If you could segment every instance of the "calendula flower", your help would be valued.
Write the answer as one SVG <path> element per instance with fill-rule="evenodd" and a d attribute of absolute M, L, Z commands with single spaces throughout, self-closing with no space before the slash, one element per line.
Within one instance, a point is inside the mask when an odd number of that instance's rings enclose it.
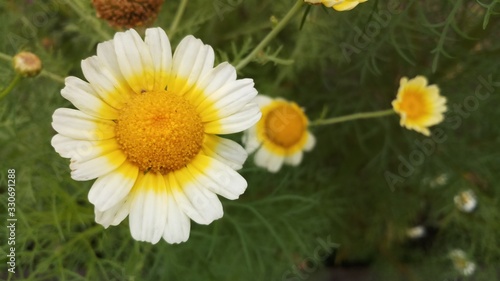
<path fill-rule="evenodd" d="M 322 4 L 327 7 L 331 7 L 338 11 L 345 11 L 350 10 L 354 8 L 360 3 L 366 2 L 368 0 L 303 0 L 307 3 L 316 4 Z"/>
<path fill-rule="evenodd" d="M 252 79 L 236 79 L 236 69 L 225 61 L 214 68 L 214 50 L 192 36 L 187 36 L 180 42 L 172 56 L 169 39 L 161 28 L 146 29 L 145 41 L 133 30 L 117 33 L 112 40 L 97 45 L 97 56 L 93 56 L 82 61 L 82 70 L 87 82 L 75 77 L 68 77 L 61 95 L 71 101 L 78 110 L 63 108 L 55 110 L 52 126 L 59 133 L 52 138 L 52 145 L 61 156 L 70 159 L 71 178 L 80 181 L 96 179 L 88 195 L 89 200 L 95 207 L 95 221 L 105 227 L 119 224 L 128 214 L 131 234 L 135 240 L 157 243 L 162 237 L 169 243 L 179 243 L 188 240 L 190 229 L 190 219 L 200 224 L 208 224 L 224 215 L 222 206 L 216 194 L 235 200 L 246 190 L 247 182 L 234 169 L 240 169 L 247 157 L 246 151 L 235 142 L 216 135 L 240 132 L 255 124 L 261 115 L 258 105 L 251 102 L 257 93 Z"/>
<path fill-rule="evenodd" d="M 475 195 L 473 191 L 471 190 L 467 190 L 461 192 L 457 195 L 454 197 L 454 201 L 457 208 L 462 211 L 468 213 L 472 212 L 476 207 L 477 205 L 477 200 Z"/>
<path fill-rule="evenodd" d="M 443 121 L 444 117 L 443 113 L 447 111 L 446 102 L 446 98 L 440 96 L 439 89 L 436 85 L 428 85 L 427 79 L 422 76 L 418 76 L 410 80 L 406 77 L 403 77 L 400 81 L 400 86 L 397 94 L 397 98 L 392 103 L 393 108 L 401 117 L 400 124 L 408 129 L 412 129 L 427 136 L 431 135 L 428 127 L 438 124 Z"/>
<path fill-rule="evenodd" d="M 465 276 L 469 276 L 473 274 L 476 268 L 476 264 L 468 259 L 466 256 L 465 252 L 459 249 L 455 249 L 450 252 L 449 255 L 454 265 L 455 269 Z"/>
<path fill-rule="evenodd" d="M 256 125 L 244 132 L 243 140 L 247 152 L 251 153 L 257 150 L 256 154 L 254 158 L 256 165 L 267 169 L 271 172 L 277 172 L 282 167 L 283 163 L 294 166 L 299 165 L 303 157 L 303 151 L 309 151 L 315 146 L 315 137 L 308 130 L 308 120 L 302 109 L 295 103 L 280 99 L 272 99 L 268 96 L 260 95 L 255 98 L 262 111 L 262 118 Z"/>

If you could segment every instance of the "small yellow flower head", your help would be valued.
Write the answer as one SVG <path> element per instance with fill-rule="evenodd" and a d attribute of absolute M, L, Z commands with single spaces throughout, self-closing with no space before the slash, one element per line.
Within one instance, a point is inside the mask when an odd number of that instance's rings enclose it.
<path fill-rule="evenodd" d="M 310 151 L 314 146 L 316 141 L 314 136 L 308 131 L 308 119 L 301 108 L 295 102 L 290 102 L 280 98 L 274 99 L 264 95 L 259 95 L 254 99 L 261 109 L 262 113 L 262 117 L 256 125 L 246 130 L 243 139 L 246 149 L 248 153 L 256 152 L 254 159 L 257 166 L 265 168 L 269 171 L 274 173 L 280 170 L 283 164 L 295 166 L 299 165 L 302 160 L 304 151 Z"/>
<path fill-rule="evenodd" d="M 468 190 L 466 191 L 460 192 L 459 194 L 454 197 L 454 202 L 458 209 L 464 212 L 469 213 L 471 212 L 476 208 L 477 204 L 477 200 L 475 195 L 473 191 L 472 190 Z"/>
<path fill-rule="evenodd" d="M 15 71 L 23 76 L 28 77 L 33 77 L 37 75 L 41 72 L 42 68 L 42 63 L 38 56 L 30 52 L 23 52 L 25 51 L 19 53 L 13 57 L 13 66 Z"/>
<path fill-rule="evenodd" d="M 163 3 L 163 0 L 92 0 L 92 2 L 96 11 L 97 17 L 104 19 L 113 27 L 118 28 L 130 28 L 134 27 L 145 26 L 153 22 L 156 18 Z"/>
<path fill-rule="evenodd" d="M 366 2 L 368 0 L 303 0 L 307 3 L 316 4 L 322 4 L 327 7 L 330 8 L 330 7 L 338 11 L 345 11 L 350 10 L 354 8 L 360 3 Z"/>
<path fill-rule="evenodd" d="M 400 81 L 400 86 L 397 94 L 397 98 L 392 103 L 393 108 L 401 117 L 400 124 L 408 129 L 412 129 L 427 136 L 431 135 L 428 127 L 438 124 L 444 120 L 444 116 L 443 113 L 447 111 L 446 102 L 446 98 L 442 97 L 439 92 L 439 88 L 435 85 L 428 85 L 427 79 L 422 76 L 418 76 L 410 80 L 406 77 L 403 77 Z"/>
<path fill-rule="evenodd" d="M 476 268 L 476 264 L 468 259 L 466 256 L 465 252 L 459 249 L 455 249 L 455 250 L 450 251 L 449 256 L 453 263 L 456 270 L 460 272 L 460 274 L 464 275 L 465 276 L 469 276 L 473 274 Z"/>

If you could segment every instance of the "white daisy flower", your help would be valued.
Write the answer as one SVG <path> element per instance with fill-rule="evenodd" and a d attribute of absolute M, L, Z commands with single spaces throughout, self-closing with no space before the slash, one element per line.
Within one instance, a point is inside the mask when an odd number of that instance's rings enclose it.
<path fill-rule="evenodd" d="M 222 205 L 216 194 L 235 200 L 245 191 L 247 184 L 244 178 L 234 170 L 241 168 L 247 157 L 246 151 L 235 142 L 216 135 L 240 132 L 255 124 L 262 117 L 258 105 L 251 102 L 257 94 L 252 79 L 236 79 L 236 69 L 225 61 L 214 68 L 214 50 L 192 36 L 187 36 L 181 41 L 172 55 L 169 39 L 161 28 L 151 28 L 146 30 L 144 42 L 135 30 L 116 33 L 113 40 L 98 44 L 97 54 L 82 61 L 82 70 L 87 82 L 75 77 L 66 78 L 65 87 L 61 92 L 62 96 L 72 102 L 77 109 L 60 108 L 54 112 L 52 126 L 59 133 L 52 138 L 52 145 L 61 156 L 70 159 L 71 176 L 74 180 L 83 181 L 96 179 L 88 195 L 89 200 L 95 207 L 96 222 L 104 226 L 117 225 L 129 215 L 130 231 L 134 239 L 155 244 L 163 237 L 168 243 L 179 243 L 187 240 L 190 232 L 190 219 L 200 224 L 209 224 L 223 215 Z"/>
<path fill-rule="evenodd" d="M 426 229 L 424 226 L 420 225 L 406 229 L 406 236 L 411 239 L 418 239 L 424 237 L 426 234 Z"/>
<path fill-rule="evenodd" d="M 477 204 L 477 200 L 475 195 L 473 191 L 471 190 L 466 190 L 468 191 L 463 191 L 454 197 L 454 202 L 458 209 L 464 212 L 469 213 L 473 211 L 476 208 Z"/>
<path fill-rule="evenodd" d="M 256 125 L 244 132 L 243 140 L 247 152 L 251 153 L 257 150 L 256 154 L 254 158 L 256 165 L 265 168 L 271 172 L 275 172 L 279 171 L 284 163 L 289 165 L 296 166 L 300 163 L 303 157 L 303 151 L 310 151 L 315 145 L 315 137 L 308 130 L 308 120 L 302 109 L 295 102 L 289 102 L 279 98 L 275 99 L 262 95 L 258 95 L 255 99 L 262 111 L 262 118 Z"/>
<path fill-rule="evenodd" d="M 465 252 L 459 249 L 454 249 L 456 250 L 452 250 L 449 254 L 450 259 L 451 258 L 455 268 L 461 274 L 465 276 L 469 276 L 473 274 L 476 268 L 476 264 L 468 259 L 466 256 Z"/>

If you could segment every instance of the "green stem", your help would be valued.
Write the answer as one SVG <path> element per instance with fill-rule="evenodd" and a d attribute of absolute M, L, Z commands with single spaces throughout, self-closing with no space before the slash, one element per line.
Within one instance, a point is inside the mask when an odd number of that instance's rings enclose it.
<path fill-rule="evenodd" d="M 254 50 L 236 65 L 236 70 L 239 70 L 246 66 L 248 63 L 252 61 L 257 54 L 275 38 L 278 33 L 282 30 L 293 17 L 297 13 L 301 10 L 300 9 L 304 3 L 304 0 L 298 0 L 295 4 L 288 12 L 283 18 L 260 43 L 256 46 Z"/>
<path fill-rule="evenodd" d="M 188 0 L 182 0 L 177 10 L 173 21 L 169 29 L 169 37 L 172 38 L 175 33 L 176 33 L 178 25 L 182 17 L 188 2 Z"/>
<path fill-rule="evenodd" d="M 12 57 L 8 55 L 1 52 L 0 53 L 0 59 L 1 59 L 8 62 L 12 63 Z"/>
<path fill-rule="evenodd" d="M 355 120 L 359 119 L 363 119 L 376 118 L 391 115 L 397 113 L 392 109 L 387 109 L 389 110 L 385 110 L 372 112 L 357 113 L 328 119 L 322 119 L 314 121 L 310 123 L 310 126 L 315 126 L 328 125 L 338 123 Z"/>
<path fill-rule="evenodd" d="M 4 98 L 7 94 L 11 92 L 12 90 L 18 83 L 21 79 L 22 76 L 20 74 L 16 74 L 16 75 L 14 78 L 6 88 L 0 92 L 0 100 Z"/>
<path fill-rule="evenodd" d="M 89 24 L 103 40 L 109 40 L 112 36 L 103 30 L 99 21 L 93 16 L 91 16 L 85 13 L 85 9 L 79 5 L 78 5 L 77 1 L 65 1 L 65 2 L 81 19 Z"/>
<path fill-rule="evenodd" d="M 48 78 L 56 82 L 63 84 L 65 83 L 65 78 L 62 77 L 58 75 L 48 71 L 44 70 L 42 70 L 40 74 L 40 76 Z"/>

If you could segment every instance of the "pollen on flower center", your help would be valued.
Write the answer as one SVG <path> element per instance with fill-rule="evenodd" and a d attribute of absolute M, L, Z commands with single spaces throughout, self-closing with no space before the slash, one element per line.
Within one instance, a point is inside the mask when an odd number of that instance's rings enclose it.
<path fill-rule="evenodd" d="M 151 91 L 133 97 L 121 111 L 116 122 L 115 132 L 118 143 L 122 151 L 127 155 L 127 159 L 138 166 L 140 170 L 144 172 L 148 171 L 165 174 L 182 168 L 198 154 L 201 148 L 204 134 L 204 128 L 200 117 L 194 107 L 182 97 L 167 91 Z"/>
<path fill-rule="evenodd" d="M 407 91 L 401 100 L 399 105 L 401 110 L 405 113 L 408 118 L 417 118 L 426 115 L 426 110 L 427 106 L 423 96 L 419 92 L 413 91 Z"/>
<path fill-rule="evenodd" d="M 303 112 L 297 105 L 293 104 L 284 103 L 275 107 L 268 112 L 265 117 L 265 132 L 268 138 L 274 143 L 285 148 L 288 148 L 299 142 L 306 132 L 307 120 Z"/>

